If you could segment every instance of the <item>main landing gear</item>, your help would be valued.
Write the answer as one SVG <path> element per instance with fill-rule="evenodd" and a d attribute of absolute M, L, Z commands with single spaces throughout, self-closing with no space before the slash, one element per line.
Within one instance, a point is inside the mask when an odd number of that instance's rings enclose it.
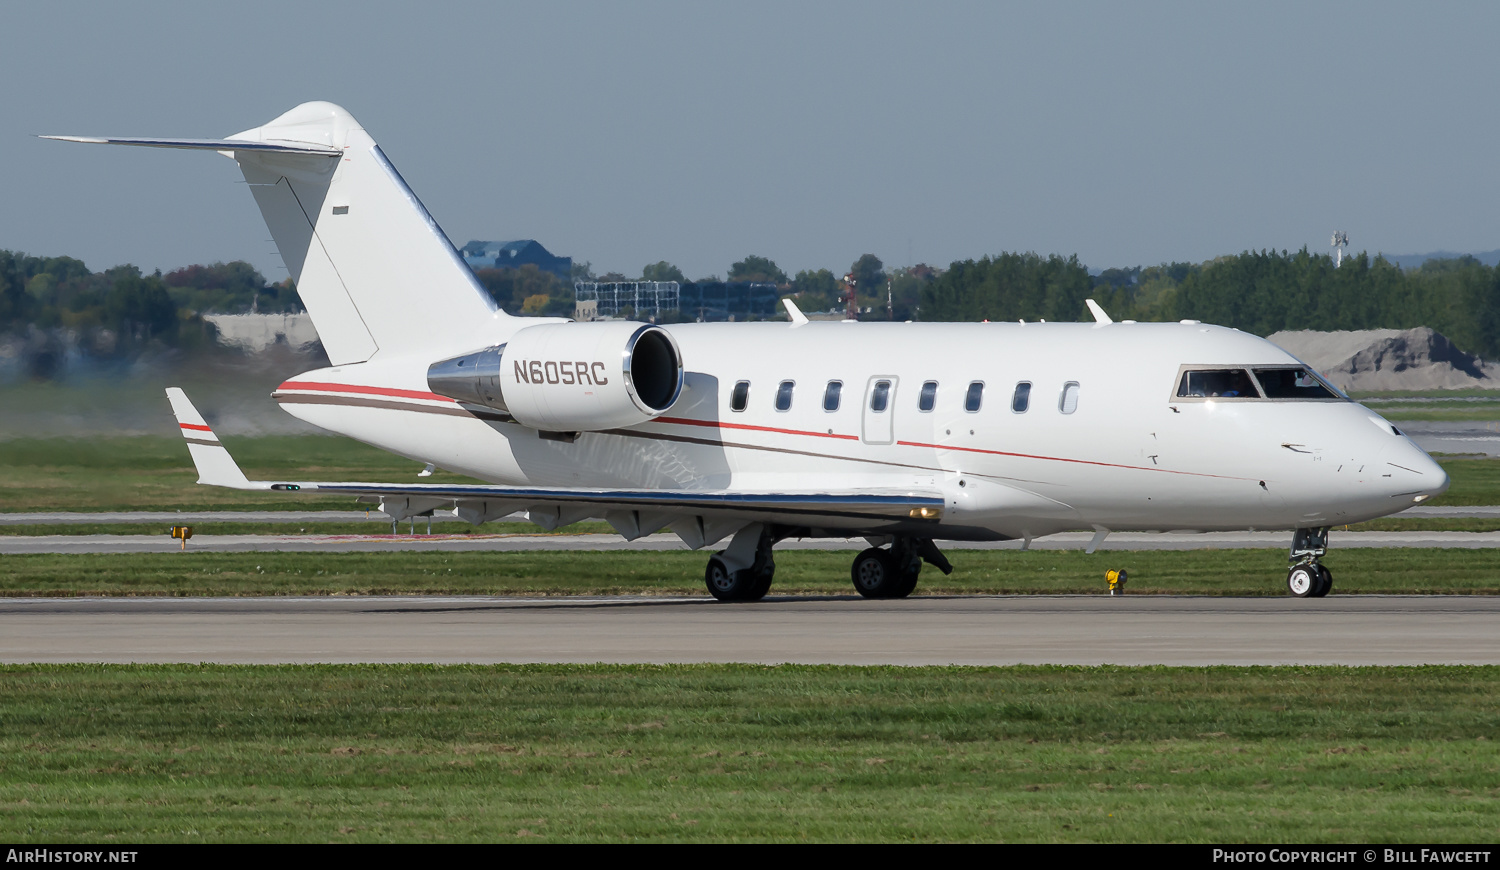
<path fill-rule="evenodd" d="M 1320 560 L 1326 554 L 1328 527 L 1295 530 L 1290 556 L 1291 565 L 1287 580 L 1288 590 L 1293 596 L 1320 598 L 1326 596 L 1332 588 L 1332 575 L 1328 568 L 1322 565 Z"/>
<path fill-rule="evenodd" d="M 857 592 L 865 598 L 904 598 L 910 595 L 916 586 L 923 560 L 932 564 L 946 575 L 952 572 L 952 566 L 930 539 L 917 539 L 906 537 L 897 537 L 888 548 L 872 547 L 857 555 L 851 567 L 851 578 Z"/>
<path fill-rule="evenodd" d="M 748 602 L 760 600 L 767 594 L 772 584 L 775 568 L 772 552 L 775 543 L 790 534 L 791 530 L 757 524 L 740 529 L 726 548 L 710 557 L 705 572 L 705 583 L 710 594 L 719 601 Z M 864 598 L 903 598 L 909 596 L 915 588 L 923 561 L 934 565 L 946 575 L 952 573 L 952 566 L 931 540 L 897 536 L 888 547 L 872 547 L 861 552 L 852 563 L 851 576 L 856 589 Z"/>

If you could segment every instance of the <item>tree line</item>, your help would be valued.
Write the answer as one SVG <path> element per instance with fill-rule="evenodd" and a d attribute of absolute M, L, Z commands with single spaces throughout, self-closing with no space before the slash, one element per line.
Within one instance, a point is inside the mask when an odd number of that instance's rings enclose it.
<path fill-rule="evenodd" d="M 726 281 L 773 285 L 807 312 L 844 311 L 842 274 L 853 272 L 861 318 L 929 321 L 1028 320 L 1071 321 L 1090 319 L 1084 300 L 1094 297 L 1116 320 L 1167 321 L 1194 319 L 1265 335 L 1285 329 L 1342 330 L 1431 326 L 1463 349 L 1491 359 L 1500 358 L 1500 267 L 1488 267 L 1472 257 L 1429 260 L 1419 268 L 1404 270 L 1379 255 L 1355 254 L 1336 267 L 1331 256 L 1301 251 L 1248 251 L 1204 262 L 1107 269 L 1094 276 L 1075 256 L 1006 253 L 954 262 L 943 268 L 922 265 L 888 269 L 875 254 L 865 254 L 840 273 L 824 268 L 788 274 L 769 258 L 754 254 L 730 265 Z M 213 341 L 200 316 L 206 312 L 296 312 L 302 309 L 291 280 L 271 284 L 246 262 L 195 265 L 149 276 L 130 264 L 92 273 L 80 260 L 0 251 L 0 335 L 55 329 L 73 330 L 97 353 L 126 355 L 154 342 L 178 348 Z M 520 269 L 479 269 L 477 279 L 501 307 L 513 313 L 571 315 L 573 307 L 573 284 L 529 265 Z M 638 278 L 616 273 L 595 276 L 587 262 L 575 265 L 575 279 L 606 281 L 649 280 L 723 285 L 718 275 L 692 282 L 673 264 L 661 261 L 644 266 Z"/>

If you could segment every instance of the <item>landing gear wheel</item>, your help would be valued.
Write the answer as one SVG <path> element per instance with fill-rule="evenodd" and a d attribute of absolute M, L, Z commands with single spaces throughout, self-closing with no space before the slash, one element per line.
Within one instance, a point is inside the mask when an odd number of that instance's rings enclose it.
<path fill-rule="evenodd" d="M 888 551 L 880 548 L 869 548 L 860 553 L 854 560 L 851 569 L 851 578 L 858 594 L 866 598 L 886 598 L 891 597 L 899 583 L 899 576 Z"/>
<path fill-rule="evenodd" d="M 1319 574 L 1319 583 L 1317 589 L 1309 596 L 1319 598 L 1324 597 L 1331 591 L 1332 585 L 1332 576 L 1330 570 L 1325 566 L 1320 564 L 1316 566 Z"/>
<path fill-rule="evenodd" d="M 1294 596 L 1303 598 L 1308 597 L 1316 597 L 1318 591 L 1323 585 L 1322 575 L 1318 565 L 1312 564 L 1300 564 L 1292 567 L 1289 572 L 1287 582 L 1289 592 Z"/>
<path fill-rule="evenodd" d="M 757 572 L 754 567 L 731 572 L 719 554 L 709 558 L 705 574 L 706 587 L 711 595 L 720 601 L 755 601 L 764 597 L 770 589 L 774 575 L 774 566 L 768 566 Z"/>
<path fill-rule="evenodd" d="M 740 600 L 751 601 L 757 601 L 763 599 L 770 590 L 774 575 L 774 566 L 762 571 L 753 586 L 748 590 L 745 598 Z"/>
<path fill-rule="evenodd" d="M 899 599 L 908 597 L 914 590 L 918 582 L 919 576 L 919 571 L 908 571 L 898 577 L 887 597 Z"/>

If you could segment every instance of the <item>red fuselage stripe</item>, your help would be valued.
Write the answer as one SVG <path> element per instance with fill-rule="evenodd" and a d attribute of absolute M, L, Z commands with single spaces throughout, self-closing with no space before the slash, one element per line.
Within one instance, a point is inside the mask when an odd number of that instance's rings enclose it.
<path fill-rule="evenodd" d="M 453 399 L 428 392 L 356 385 L 337 384 L 318 382 L 288 381 L 280 384 L 279 390 L 294 390 L 353 393 L 358 394 L 375 395 L 456 403 Z"/>

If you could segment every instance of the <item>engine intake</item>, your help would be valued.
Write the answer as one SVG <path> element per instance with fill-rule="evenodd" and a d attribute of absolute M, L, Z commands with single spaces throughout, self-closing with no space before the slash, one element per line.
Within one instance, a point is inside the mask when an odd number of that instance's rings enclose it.
<path fill-rule="evenodd" d="M 426 381 L 432 393 L 506 412 L 522 425 L 545 431 L 595 431 L 644 423 L 669 409 L 681 394 L 684 372 L 680 352 L 670 333 L 660 327 L 628 322 L 596 322 L 588 323 L 548 323 L 521 329 L 506 343 L 431 364 Z"/>

